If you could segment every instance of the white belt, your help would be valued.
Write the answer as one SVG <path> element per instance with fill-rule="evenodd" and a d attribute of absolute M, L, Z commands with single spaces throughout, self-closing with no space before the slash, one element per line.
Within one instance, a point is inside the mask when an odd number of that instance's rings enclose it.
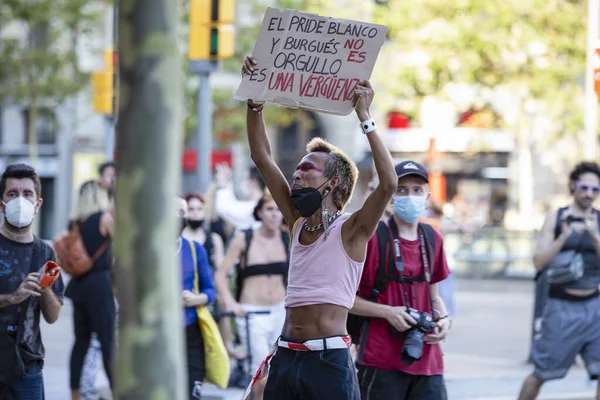
<path fill-rule="evenodd" d="M 352 342 L 350 335 L 348 335 L 309 340 L 301 343 L 284 341 L 280 337 L 277 342 L 277 346 L 286 348 L 297 351 L 320 351 L 328 349 L 343 349 L 351 347 Z M 254 377 L 248 386 L 244 395 L 243 399 L 246 400 L 250 393 L 256 382 L 267 377 L 268 377 L 271 360 L 276 352 L 277 347 L 273 346 L 272 351 L 260 365 Z"/>
<path fill-rule="evenodd" d="M 342 349 L 349 348 L 352 344 L 350 335 L 345 335 L 343 336 L 337 336 L 318 339 L 312 339 L 301 343 L 285 341 L 280 338 L 278 341 L 278 346 L 292 350 L 299 351 L 320 351 L 330 349 Z"/>

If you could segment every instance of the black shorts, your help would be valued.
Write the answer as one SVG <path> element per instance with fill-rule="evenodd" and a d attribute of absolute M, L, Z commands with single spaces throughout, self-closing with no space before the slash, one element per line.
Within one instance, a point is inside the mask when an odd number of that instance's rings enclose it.
<path fill-rule="evenodd" d="M 285 348 L 279 347 L 271 362 L 268 378 L 264 393 L 263 400 L 360 400 L 356 372 L 349 349 L 334 349 L 319 351 L 296 351 Z"/>
<path fill-rule="evenodd" d="M 421 375 L 412 375 L 399 371 L 391 371 L 383 370 L 371 367 L 358 366 L 358 377 L 360 388 L 361 400 L 447 400 L 447 395 L 444 380 L 442 375 L 425 376 Z"/>
<path fill-rule="evenodd" d="M 201 393 L 202 385 L 205 375 L 204 345 L 200 329 L 197 321 L 186 327 L 186 339 L 188 380 L 188 398 L 191 400 L 196 400 L 201 398 Z"/>

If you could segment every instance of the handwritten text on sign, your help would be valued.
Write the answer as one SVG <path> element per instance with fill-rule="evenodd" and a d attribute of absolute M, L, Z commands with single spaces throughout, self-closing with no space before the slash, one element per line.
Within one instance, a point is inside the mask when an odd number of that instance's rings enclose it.
<path fill-rule="evenodd" d="M 353 91 L 359 81 L 369 79 L 380 49 L 384 41 L 387 28 L 382 26 L 347 20 L 329 18 L 293 10 L 282 11 L 277 9 L 269 8 L 265 15 L 259 36 L 253 51 L 253 55 L 258 63 L 252 75 L 244 77 L 234 97 L 239 100 L 270 101 L 284 106 L 308 109 L 342 115 L 348 115 L 352 110 L 351 100 Z"/>

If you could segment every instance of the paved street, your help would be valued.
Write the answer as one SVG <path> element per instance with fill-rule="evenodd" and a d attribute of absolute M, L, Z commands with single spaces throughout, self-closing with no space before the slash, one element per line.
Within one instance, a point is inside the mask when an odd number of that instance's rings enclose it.
<path fill-rule="evenodd" d="M 531 317 L 533 302 L 532 294 L 533 286 L 529 281 L 501 281 L 459 280 L 457 296 L 458 311 L 450 336 L 444 346 L 449 400 L 514 400 L 518 393 L 522 380 L 531 370 L 531 366 L 525 364 L 529 347 Z M 70 305 L 67 301 L 59 322 L 51 326 L 43 325 L 44 340 L 47 350 L 47 356 L 45 374 L 47 399 L 69 399 L 68 386 L 68 362 L 73 341 Z M 581 400 L 594 398 L 595 384 L 589 382 L 583 369 L 576 366 L 565 380 L 548 383 L 543 389 L 541 399 Z M 242 390 L 221 391 L 213 387 L 206 387 L 204 393 L 208 399 L 237 400 L 241 398 Z M 102 376 L 99 380 L 101 387 L 106 383 Z"/>

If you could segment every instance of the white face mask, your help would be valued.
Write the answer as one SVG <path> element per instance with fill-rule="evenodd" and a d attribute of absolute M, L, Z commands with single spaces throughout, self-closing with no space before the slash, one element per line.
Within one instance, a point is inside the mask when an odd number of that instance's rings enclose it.
<path fill-rule="evenodd" d="M 29 226 L 32 222 L 36 213 L 34 204 L 23 197 L 18 197 L 11 200 L 7 203 L 2 202 L 5 206 L 5 211 L 6 219 L 10 225 L 12 225 L 18 228 L 23 228 Z"/>

